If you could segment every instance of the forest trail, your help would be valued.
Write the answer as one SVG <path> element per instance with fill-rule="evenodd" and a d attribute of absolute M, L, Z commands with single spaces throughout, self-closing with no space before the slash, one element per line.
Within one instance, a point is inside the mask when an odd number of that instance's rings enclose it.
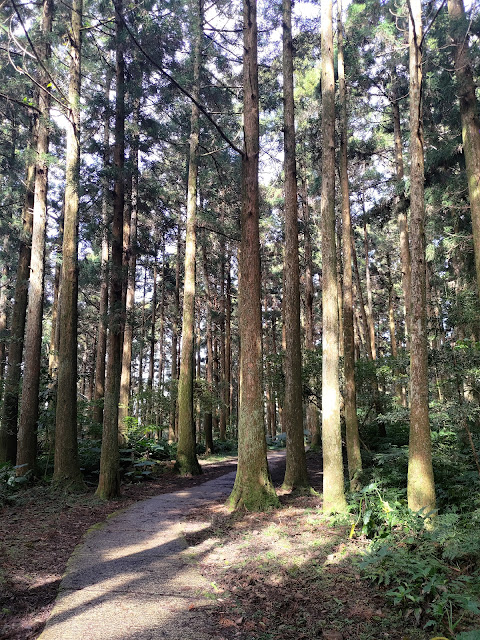
<path fill-rule="evenodd" d="M 208 640 L 216 638 L 219 632 L 210 613 L 212 602 L 208 597 L 212 587 L 192 563 L 182 531 L 182 521 L 192 509 L 210 505 L 227 497 L 233 486 L 236 471 L 227 474 L 195 487 L 157 496 L 138 503 L 110 519 L 98 528 L 93 527 L 71 557 L 52 613 L 39 640 L 158 640 Z M 285 452 L 269 452 L 270 469 L 284 462 Z"/>

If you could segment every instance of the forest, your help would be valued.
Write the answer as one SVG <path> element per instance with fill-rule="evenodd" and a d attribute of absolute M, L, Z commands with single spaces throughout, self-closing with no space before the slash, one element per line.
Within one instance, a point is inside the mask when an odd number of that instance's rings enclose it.
<path fill-rule="evenodd" d="M 468 640 L 480 637 L 480 458 L 480 96 L 480 16 L 478 4 L 456 0 L 374 0 L 281 2 L 178 0 L 71 0 L 67 2 L 5 0 L 0 7 L 0 226 L 0 506 L 8 509 L 41 485 L 56 495 L 95 492 L 96 499 L 117 501 L 126 485 L 152 482 L 168 468 L 180 478 L 202 475 L 200 461 L 214 455 L 238 455 L 236 481 L 227 505 L 236 514 L 277 510 L 282 504 L 267 467 L 267 450 L 286 449 L 282 491 L 316 500 L 322 519 L 369 543 L 362 565 L 365 578 L 387 590 L 387 596 L 421 632 Z M 312 455 L 322 460 L 320 495 L 314 490 L 308 467 Z"/>

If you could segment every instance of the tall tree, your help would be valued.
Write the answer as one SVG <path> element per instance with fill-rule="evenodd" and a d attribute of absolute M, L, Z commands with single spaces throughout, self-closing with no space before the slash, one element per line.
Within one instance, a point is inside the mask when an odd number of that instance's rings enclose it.
<path fill-rule="evenodd" d="M 99 482 L 96 493 L 101 499 L 110 499 L 119 495 L 120 489 L 118 437 L 118 410 L 120 390 L 121 364 L 121 346 L 123 318 L 122 298 L 123 236 L 124 190 L 125 130 L 125 82 L 123 0 L 115 0 L 116 48 L 116 88 L 114 166 L 115 170 L 114 197 L 111 244 L 111 266 L 110 271 L 108 324 L 107 363 L 102 442 L 101 453 Z"/>
<path fill-rule="evenodd" d="M 54 468 L 53 483 L 66 488 L 74 489 L 83 487 L 83 480 L 78 461 L 77 434 L 77 336 L 78 314 L 77 310 L 78 294 L 78 223 L 80 172 L 80 109 L 82 22 L 83 0 L 72 0 L 71 22 L 68 34 L 70 45 L 70 77 L 68 99 L 66 167 L 66 178 L 62 256 L 61 283 L 59 302 L 59 325 L 60 333 L 58 363 Z"/>
<path fill-rule="evenodd" d="M 18 438 L 17 463 L 20 476 L 34 468 L 36 460 L 37 430 L 41 360 L 41 350 L 42 334 L 45 237 L 47 210 L 49 126 L 51 95 L 49 87 L 50 77 L 48 66 L 51 56 L 50 36 L 52 29 L 54 7 L 52 0 L 44 0 L 42 22 L 42 44 L 37 48 L 43 64 L 39 73 L 39 120 L 37 134 L 36 163 L 34 197 L 32 238 L 25 343 L 23 385 L 22 390 Z"/>
<path fill-rule="evenodd" d="M 259 510 L 279 503 L 270 478 L 266 455 L 266 444 L 264 424 L 262 369 L 261 279 L 259 237 L 259 191 L 258 174 L 259 152 L 259 95 L 258 90 L 257 11 L 256 0 L 243 0 L 243 30 L 244 146 L 242 157 L 242 190 L 241 239 L 239 261 L 239 293 L 240 367 L 240 392 L 238 426 L 238 463 L 235 483 L 228 503 L 234 508 L 245 508 L 249 510 Z"/>
<path fill-rule="evenodd" d="M 460 107 L 463 147 L 465 158 L 473 232 L 475 256 L 475 263 L 478 292 L 480 296 L 480 118 L 468 43 L 468 23 L 466 19 L 463 0 L 448 0 L 448 9 L 450 20 L 450 32 L 453 46 L 455 69 Z"/>
<path fill-rule="evenodd" d="M 425 225 L 424 176 L 424 152 L 422 102 L 422 42 L 423 32 L 422 23 L 421 0 L 408 0 L 409 14 L 410 124 L 410 180 L 411 222 L 410 231 L 411 253 L 411 335 L 410 392 L 411 397 L 408 475 L 408 507 L 415 511 L 423 510 L 430 513 L 435 507 L 435 489 L 432 463 L 428 397 L 428 369 L 426 309 Z"/>
<path fill-rule="evenodd" d="M 131 210 L 130 218 L 129 241 L 126 254 L 127 266 L 127 277 L 125 326 L 123 338 L 122 363 L 120 390 L 118 423 L 119 435 L 119 442 L 124 445 L 127 441 L 127 432 L 125 419 L 128 415 L 130 398 L 133 331 L 133 318 L 135 297 L 137 236 L 138 201 L 139 165 L 139 131 L 140 109 L 140 95 L 136 95 L 134 100 L 133 121 L 132 163 Z M 141 91 L 143 75 L 136 63 L 134 68 L 140 79 L 139 86 Z"/>
<path fill-rule="evenodd" d="M 339 337 L 338 298 L 336 264 L 335 212 L 335 97 L 332 0 L 322 0 L 321 4 L 322 110 L 322 135 L 323 139 L 322 162 L 321 210 L 323 303 L 322 408 L 323 485 L 323 508 L 326 513 L 344 511 L 346 507 L 344 488 L 340 415 L 339 364 Z"/>
<path fill-rule="evenodd" d="M 355 368 L 353 301 L 353 282 L 352 259 L 350 196 L 349 189 L 347 152 L 348 129 L 346 88 L 344 62 L 342 1 L 337 0 L 338 18 L 337 22 L 338 34 L 338 69 L 340 116 L 340 170 L 342 213 L 342 243 L 344 260 L 343 269 L 343 302 L 344 320 L 343 327 L 345 394 L 344 403 L 347 455 L 350 485 L 350 489 L 354 491 L 359 488 L 359 476 L 362 470 L 362 465 L 357 414 Z"/>
<path fill-rule="evenodd" d="M 35 179 L 35 164 L 31 159 L 27 165 L 25 185 L 26 189 L 23 208 L 22 234 L 20 244 L 15 289 L 14 302 L 11 319 L 10 340 L 8 355 L 8 366 L 6 374 L 2 420 L 0 430 L 0 462 L 16 463 L 17 445 L 17 429 L 20 389 L 21 369 L 24 341 L 24 337 L 27 307 L 31 248 L 31 239 L 33 224 L 33 214 Z M 36 144 L 37 116 L 32 114 L 30 129 L 30 144 L 33 148 Z"/>
<path fill-rule="evenodd" d="M 94 398 L 95 402 L 93 415 L 94 421 L 98 424 L 103 425 L 103 408 L 105 388 L 105 372 L 107 337 L 108 291 L 109 255 L 109 236 L 108 232 L 109 212 L 109 187 L 108 168 L 110 164 L 110 123 L 111 111 L 109 103 L 109 97 L 113 75 L 112 67 L 108 66 L 105 77 L 105 108 L 103 116 L 103 166 L 104 174 L 102 180 L 102 202 L 101 206 L 102 224 L 100 289 L 99 300 L 99 315 L 97 331 L 97 345 L 95 361 L 95 385 Z"/>
<path fill-rule="evenodd" d="M 200 87 L 200 69 L 203 22 L 203 0 L 199 0 L 195 12 L 193 94 L 196 101 L 192 103 L 191 112 L 191 124 L 187 200 L 187 211 L 184 290 L 180 375 L 178 386 L 178 440 L 176 466 L 181 474 L 201 474 L 201 468 L 196 457 L 195 444 L 195 428 L 193 394 L 194 372 L 194 340 L 195 318 L 195 263 L 196 241 L 195 225 L 197 201 L 198 150 L 199 136 L 199 115 L 198 102 Z"/>
<path fill-rule="evenodd" d="M 295 139 L 293 56 L 292 21 L 292 11 L 291 0 L 283 0 L 283 89 L 284 111 L 284 163 L 285 185 L 285 222 L 284 295 L 286 348 L 285 353 L 285 388 L 284 415 L 287 437 L 286 468 L 283 486 L 288 489 L 305 489 L 310 486 L 307 470 L 304 442 L 302 393 L 302 369 L 300 327 L 300 297 L 299 274 L 298 231 L 297 187 Z"/>

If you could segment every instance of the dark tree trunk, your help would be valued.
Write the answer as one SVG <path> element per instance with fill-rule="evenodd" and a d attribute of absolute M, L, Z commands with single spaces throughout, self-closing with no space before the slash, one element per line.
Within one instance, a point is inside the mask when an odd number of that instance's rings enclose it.
<path fill-rule="evenodd" d="M 16 471 L 20 476 L 33 469 L 36 461 L 38 405 L 41 364 L 41 351 L 43 308 L 43 292 L 45 241 L 47 206 L 48 168 L 47 161 L 49 141 L 50 93 L 48 87 L 49 75 L 42 69 L 40 75 L 38 132 L 37 137 L 37 159 L 36 163 L 32 239 L 25 344 L 23 382 L 18 437 L 17 464 L 21 467 Z M 43 6 L 42 33 L 44 40 L 41 46 L 42 59 L 47 63 L 51 56 L 51 48 L 49 43 L 53 19 L 53 1 L 44 0 Z"/>
<path fill-rule="evenodd" d="M 266 456 L 266 444 L 264 424 L 262 371 L 261 279 L 259 233 L 259 196 L 258 173 L 259 151 L 259 108 L 257 46 L 257 15 L 256 0 L 243 0 L 243 15 L 244 52 L 243 61 L 244 111 L 244 136 L 245 146 L 242 159 L 242 192 L 241 239 L 239 261 L 239 321 L 241 349 L 240 358 L 240 391 L 238 437 L 238 464 L 235 484 L 229 499 L 230 505 L 235 508 L 245 508 L 249 510 L 260 510 L 279 503 L 270 478 Z"/>
<path fill-rule="evenodd" d="M 67 134 L 66 167 L 66 178 L 61 281 L 58 322 L 60 330 L 56 414 L 54 469 L 53 483 L 65 489 L 82 489 L 84 485 L 78 459 L 77 434 L 77 364 L 78 350 L 77 341 L 78 319 L 77 305 L 78 297 L 78 234 L 79 212 L 80 160 L 80 100 L 81 78 L 81 35 L 83 0 L 72 0 L 71 25 L 69 32 L 70 54 L 69 112 Z"/>
<path fill-rule="evenodd" d="M 310 487 L 307 470 L 304 442 L 302 390 L 302 367 L 300 329 L 300 305 L 298 233 L 297 188 L 295 138 L 294 97 L 292 20 L 291 0 L 283 0 L 283 90 L 284 112 L 284 162 L 285 184 L 285 251 L 284 266 L 285 338 L 286 342 L 285 361 L 285 391 L 284 414 L 287 438 L 286 469 L 283 484 L 286 489 L 292 490 L 297 489 L 304 490 Z"/>
<path fill-rule="evenodd" d="M 107 362 L 102 443 L 99 482 L 96 493 L 101 499 L 112 499 L 120 494 L 118 431 L 118 410 L 120 390 L 122 329 L 124 313 L 122 306 L 123 232 L 124 189 L 125 125 L 125 93 L 124 76 L 125 72 L 124 53 L 124 29 L 121 16 L 123 11 L 122 0 L 115 0 L 116 18 L 116 88 L 114 160 L 115 174 L 113 215 L 111 242 L 112 246 L 109 291 L 108 334 L 107 349 L 108 358 Z"/>

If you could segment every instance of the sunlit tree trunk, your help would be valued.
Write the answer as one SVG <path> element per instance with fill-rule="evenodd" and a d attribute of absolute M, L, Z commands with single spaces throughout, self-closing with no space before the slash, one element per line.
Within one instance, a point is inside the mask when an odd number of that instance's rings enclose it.
<path fill-rule="evenodd" d="M 342 207 L 342 218 L 343 276 L 343 295 L 344 321 L 343 325 L 345 396 L 344 404 L 348 465 L 350 485 L 350 489 L 354 491 L 358 489 L 360 484 L 359 477 L 362 470 L 356 399 L 355 360 L 354 337 L 353 292 L 352 254 L 350 200 L 348 176 L 347 150 L 348 130 L 345 77 L 343 47 L 343 29 L 342 6 L 341 0 L 337 0 L 338 16 L 338 69 L 340 112 L 340 172 Z"/>
<path fill-rule="evenodd" d="M 344 511 L 346 507 L 344 488 L 340 418 L 339 365 L 339 324 L 338 319 L 335 226 L 335 98 L 332 9 L 332 0 L 322 0 L 321 5 L 322 107 L 322 131 L 323 135 L 321 209 L 323 304 L 322 412 L 323 484 L 323 508 L 326 513 Z"/>
<path fill-rule="evenodd" d="M 421 52 L 422 30 L 421 0 L 409 0 L 409 48 L 410 70 L 410 132 L 411 160 L 410 177 L 411 223 L 410 230 L 411 252 L 411 338 L 410 393 L 411 398 L 408 477 L 408 507 L 414 511 L 423 510 L 430 513 L 435 507 L 435 491 L 432 462 L 428 399 L 428 373 L 426 319 L 426 287 L 425 242 L 424 161 L 422 105 L 422 56 Z"/>
<path fill-rule="evenodd" d="M 228 503 L 234 508 L 245 508 L 249 510 L 260 510 L 279 503 L 270 478 L 267 461 L 263 403 L 262 364 L 261 277 L 259 235 L 259 194 L 258 173 L 259 151 L 259 104 L 257 48 L 257 13 L 256 0 L 243 0 L 243 33 L 244 37 L 243 72 L 244 102 L 244 151 L 242 157 L 242 190 L 241 239 L 239 261 L 239 306 L 240 352 L 240 390 L 238 428 L 238 463 L 235 483 Z"/>
<path fill-rule="evenodd" d="M 77 434 L 77 370 L 78 348 L 77 342 L 78 320 L 77 304 L 78 298 L 78 234 L 79 212 L 80 162 L 80 100 L 81 78 L 81 33 L 83 4 L 82 0 L 72 0 L 71 25 L 69 31 L 70 55 L 69 111 L 67 124 L 66 176 L 61 281 L 58 322 L 60 330 L 56 414 L 54 469 L 53 482 L 58 486 L 69 489 L 81 489 L 84 485 L 78 459 Z"/>
<path fill-rule="evenodd" d="M 42 336 L 45 236 L 47 208 L 48 168 L 47 158 L 49 143 L 50 91 L 47 87 L 50 80 L 47 72 L 42 68 L 40 75 L 39 104 L 39 117 L 37 141 L 37 159 L 36 163 L 32 239 L 25 342 L 23 381 L 18 437 L 17 463 L 20 467 L 17 471 L 20 476 L 34 468 L 36 460 L 38 405 L 41 365 L 41 346 Z M 52 28 L 53 14 L 53 0 L 44 0 L 43 6 L 42 29 L 43 42 L 41 46 L 42 59 L 46 69 L 51 57 L 51 47 L 49 41 Z"/>

